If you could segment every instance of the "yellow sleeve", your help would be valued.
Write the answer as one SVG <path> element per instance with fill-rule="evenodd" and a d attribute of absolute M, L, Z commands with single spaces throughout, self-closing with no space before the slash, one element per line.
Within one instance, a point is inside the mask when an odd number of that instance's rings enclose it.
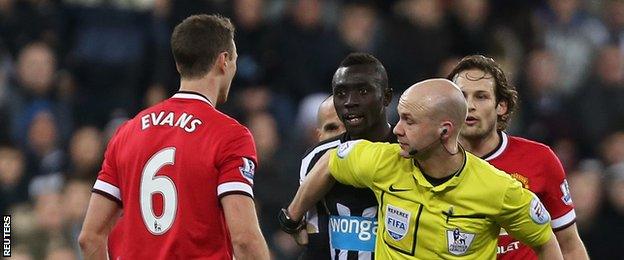
<path fill-rule="evenodd" d="M 356 140 L 343 143 L 337 148 L 329 151 L 330 155 L 329 162 L 329 169 L 330 173 L 338 182 L 360 188 L 371 187 L 373 182 L 373 177 L 375 173 L 376 169 L 378 153 L 379 149 L 376 149 L 379 144 L 364 140 Z"/>
<path fill-rule="evenodd" d="M 497 222 L 513 237 L 532 247 L 540 246 L 544 244 L 549 240 L 551 235 L 550 216 L 548 212 L 543 205 L 537 196 L 527 189 L 522 188 L 521 183 L 511 179 L 509 186 L 505 194 L 501 211 L 498 217 Z"/>

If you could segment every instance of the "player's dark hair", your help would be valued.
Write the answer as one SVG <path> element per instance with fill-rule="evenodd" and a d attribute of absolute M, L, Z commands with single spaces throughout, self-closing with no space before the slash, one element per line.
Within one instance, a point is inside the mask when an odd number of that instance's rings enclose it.
<path fill-rule="evenodd" d="M 388 78 L 386 70 L 382 63 L 376 58 L 372 55 L 367 53 L 351 53 L 340 63 L 339 67 L 346 67 L 358 65 L 373 65 L 377 71 L 382 77 L 382 81 L 381 83 L 383 88 L 388 88 Z"/>
<path fill-rule="evenodd" d="M 207 15 L 194 15 L 187 18 L 175 27 L 171 39 L 171 46 L 174 58 L 181 77 L 187 79 L 194 79 L 199 78 L 209 72 L 219 54 L 223 52 L 228 52 L 231 60 L 233 56 L 233 46 L 232 42 L 234 35 L 234 27 L 229 19 L 218 15 Z"/>
<path fill-rule="evenodd" d="M 494 59 L 481 55 L 471 55 L 463 58 L 448 75 L 447 78 L 455 83 L 459 74 L 464 71 L 472 69 L 477 69 L 487 73 L 480 78 L 472 78 L 468 80 L 479 80 L 485 78 L 489 73 L 494 79 L 495 84 L 494 89 L 496 101 L 497 104 L 502 101 L 507 102 L 507 112 L 504 114 L 497 117 L 497 130 L 505 130 L 508 124 L 511 115 L 515 112 L 518 101 L 518 94 L 515 87 L 509 83 L 503 71 Z"/>

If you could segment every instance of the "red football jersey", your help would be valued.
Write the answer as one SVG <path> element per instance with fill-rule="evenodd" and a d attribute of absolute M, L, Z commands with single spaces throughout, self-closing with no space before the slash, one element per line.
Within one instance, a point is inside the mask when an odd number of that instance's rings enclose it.
<path fill-rule="evenodd" d="M 575 222 L 576 215 L 562 165 L 552 150 L 547 145 L 525 139 L 508 135 L 502 131 L 499 147 L 489 155 L 484 156 L 485 160 L 497 168 L 506 172 L 522 183 L 524 187 L 536 194 L 551 215 L 551 226 L 555 231 L 566 228 Z M 508 235 L 502 229 L 498 244 L 497 259 L 538 259 L 534 251 L 529 247 Z"/>
<path fill-rule="evenodd" d="M 219 198 L 232 193 L 253 196 L 252 188 L 254 171 L 256 166 L 256 153 L 253 138 L 248 130 L 233 119 L 216 110 L 204 96 L 190 92 L 179 92 L 171 98 L 143 111 L 120 127 L 108 145 L 101 171 L 94 186 L 94 191 L 118 202 L 122 206 L 123 215 L 111 235 L 109 249 L 112 259 L 233 259 L 233 253 L 229 235 Z"/>

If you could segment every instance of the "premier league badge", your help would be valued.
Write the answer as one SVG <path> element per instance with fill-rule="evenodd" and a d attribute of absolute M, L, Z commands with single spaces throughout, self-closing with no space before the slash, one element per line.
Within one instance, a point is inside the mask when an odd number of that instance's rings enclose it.
<path fill-rule="evenodd" d="M 394 206 L 388 204 L 386 208 L 385 221 L 386 226 L 386 230 L 390 236 L 395 240 L 398 241 L 403 239 L 407 233 L 409 229 L 410 212 Z"/>
<path fill-rule="evenodd" d="M 337 156 L 342 159 L 344 159 L 350 152 L 354 146 L 357 142 L 362 141 L 360 140 L 353 140 L 355 141 L 350 141 L 340 144 L 337 149 Z"/>
<path fill-rule="evenodd" d="M 465 254 L 468 250 L 473 240 L 475 235 L 469 233 L 461 232 L 459 228 L 455 228 L 454 230 L 447 230 L 447 236 L 448 250 L 451 254 L 456 255 L 461 255 Z"/>

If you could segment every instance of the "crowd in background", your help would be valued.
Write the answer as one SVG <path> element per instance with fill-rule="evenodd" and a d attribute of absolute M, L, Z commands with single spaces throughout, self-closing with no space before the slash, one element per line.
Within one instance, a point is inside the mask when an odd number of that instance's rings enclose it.
<path fill-rule="evenodd" d="M 521 96 L 520 108 L 512 120 L 510 132 L 550 145 L 564 164 L 576 209 L 578 229 L 591 257 L 603 260 L 622 248 L 624 229 L 624 1 L 614 0 L 319 0 L 0 0 L 0 211 L 13 217 L 13 256 L 22 259 L 78 259 L 76 240 L 108 139 L 120 124 L 144 108 L 169 97 L 178 87 L 178 78 L 169 48 L 169 37 L 174 26 L 192 13 L 220 13 L 231 18 L 237 28 L 238 68 L 228 103 L 219 108 L 248 126 L 255 138 L 259 159 L 254 190 L 264 234 L 277 259 L 295 258 L 300 250 L 285 233 L 279 231 L 275 217 L 279 209 L 289 201 L 297 187 L 300 158 L 305 149 L 316 142 L 315 128 L 317 106 L 330 92 L 331 77 L 341 60 L 350 52 L 369 52 L 378 57 L 386 67 L 396 97 L 414 82 L 433 77 L 444 77 L 462 56 L 482 53 L 501 63 Z M 396 122 L 396 105 L 392 104 L 388 114 Z"/>

